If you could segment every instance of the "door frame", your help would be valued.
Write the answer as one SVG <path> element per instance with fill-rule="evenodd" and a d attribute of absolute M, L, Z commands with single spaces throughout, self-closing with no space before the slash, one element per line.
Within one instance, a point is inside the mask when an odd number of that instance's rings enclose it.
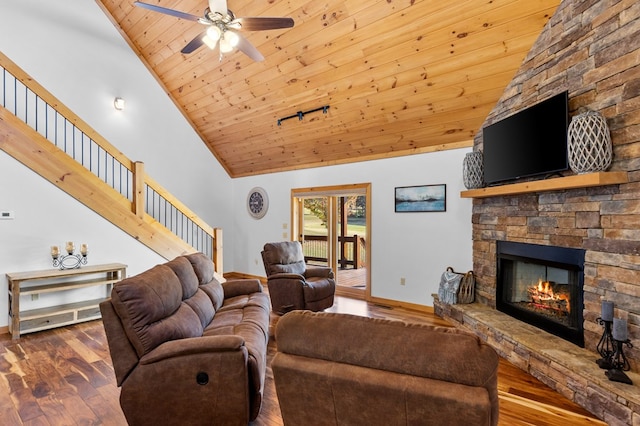
<path fill-rule="evenodd" d="M 366 256 L 365 292 L 356 289 L 342 288 L 337 284 L 335 294 L 367 300 L 371 300 L 371 243 L 372 239 L 371 224 L 371 183 L 361 183 L 357 184 L 350 184 L 318 187 L 296 188 L 291 188 L 291 239 L 297 242 L 300 231 L 299 227 L 302 222 L 303 211 L 301 198 L 329 196 L 328 209 L 328 220 L 332 229 L 337 229 L 337 197 L 352 195 L 364 195 L 366 212 L 365 221 L 367 233 L 365 242 Z M 336 232 L 329 232 L 328 240 L 331 246 L 331 250 L 335 251 L 338 243 Z M 337 256 L 333 256 L 331 265 L 337 276 Z"/>

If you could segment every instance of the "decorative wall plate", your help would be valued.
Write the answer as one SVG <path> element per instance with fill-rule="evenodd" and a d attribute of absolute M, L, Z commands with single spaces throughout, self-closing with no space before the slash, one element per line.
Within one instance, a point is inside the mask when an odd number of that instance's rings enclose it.
<path fill-rule="evenodd" d="M 255 187 L 249 191 L 247 199 L 247 209 L 250 215 L 255 218 L 258 219 L 262 218 L 267 213 L 268 207 L 268 197 L 266 192 L 263 188 L 259 187 Z"/>

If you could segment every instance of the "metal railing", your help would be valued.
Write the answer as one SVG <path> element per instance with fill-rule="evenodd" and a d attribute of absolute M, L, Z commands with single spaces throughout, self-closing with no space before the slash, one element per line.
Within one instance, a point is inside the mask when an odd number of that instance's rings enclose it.
<path fill-rule="evenodd" d="M 132 162 L 111 147 L 106 147 L 89 134 L 96 134 L 92 129 L 82 130 L 74 121 L 59 111 L 56 107 L 42 97 L 46 96 L 55 99 L 31 79 L 26 78 L 22 80 L 1 64 L 6 63 L 16 70 L 20 68 L 0 53 L 0 105 L 10 112 L 80 164 L 128 200 L 133 203 L 135 195 L 133 189 L 135 178 Z M 145 212 L 185 242 L 212 258 L 214 241 L 213 228 L 202 228 L 202 220 L 193 220 L 194 214 L 186 212 L 163 195 L 164 191 L 147 183 L 144 178 Z M 43 91 L 42 95 L 37 94 L 30 86 Z"/>
<path fill-rule="evenodd" d="M 126 198 L 132 201 L 132 172 L 129 167 L 121 162 L 99 145 L 88 135 L 23 83 L 6 69 L 0 66 L 2 73 L 2 84 L 0 88 L 0 98 L 3 107 L 9 111 L 102 180 Z"/>
<path fill-rule="evenodd" d="M 213 247 L 214 237 L 206 231 L 194 221 L 147 183 L 145 183 L 145 212 L 151 216 L 160 223 L 184 241 L 205 254 L 211 258 L 213 254 L 212 251 Z"/>
<path fill-rule="evenodd" d="M 351 268 L 356 269 L 366 266 L 366 248 L 365 239 L 357 235 L 352 236 L 342 236 L 338 237 L 338 244 L 342 248 L 342 252 L 338 259 L 338 263 L 341 269 L 347 269 Z M 328 249 L 328 240 L 327 236 L 321 236 L 305 235 L 303 243 L 303 252 L 305 257 L 305 261 L 312 262 L 326 263 L 328 261 L 327 257 Z"/>

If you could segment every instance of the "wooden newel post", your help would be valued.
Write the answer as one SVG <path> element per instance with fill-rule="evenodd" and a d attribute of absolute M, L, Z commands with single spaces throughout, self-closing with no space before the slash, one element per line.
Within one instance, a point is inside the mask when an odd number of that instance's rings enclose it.
<path fill-rule="evenodd" d="M 133 162 L 133 199 L 132 210 L 140 219 L 144 218 L 145 210 L 144 181 L 145 180 L 144 163 L 139 161 L 135 161 L 137 162 Z"/>
<path fill-rule="evenodd" d="M 220 228 L 213 228 L 213 239 L 212 256 L 215 267 L 215 271 L 221 275 L 223 275 L 223 238 L 222 234 L 223 230 Z"/>

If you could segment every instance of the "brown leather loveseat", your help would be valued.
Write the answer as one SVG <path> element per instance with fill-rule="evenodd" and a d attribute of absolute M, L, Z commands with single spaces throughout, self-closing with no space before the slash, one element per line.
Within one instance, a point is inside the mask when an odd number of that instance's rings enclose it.
<path fill-rule="evenodd" d="M 269 320 L 269 299 L 258 280 L 238 280 L 221 283 L 214 277 L 214 264 L 204 254 L 198 253 L 180 257 L 113 285 L 111 299 L 100 305 L 117 383 L 121 388 L 120 403 L 129 425 L 245 425 L 259 414 L 265 378 Z"/>
<path fill-rule="evenodd" d="M 498 356 L 494 350 L 475 336 L 456 329 L 334 313 L 302 311 L 293 311 L 280 318 L 276 327 L 277 352 L 271 364 L 278 398 L 285 426 L 309 425 L 320 426 L 430 425 L 493 426 L 497 425 L 499 408 L 497 385 Z"/>

